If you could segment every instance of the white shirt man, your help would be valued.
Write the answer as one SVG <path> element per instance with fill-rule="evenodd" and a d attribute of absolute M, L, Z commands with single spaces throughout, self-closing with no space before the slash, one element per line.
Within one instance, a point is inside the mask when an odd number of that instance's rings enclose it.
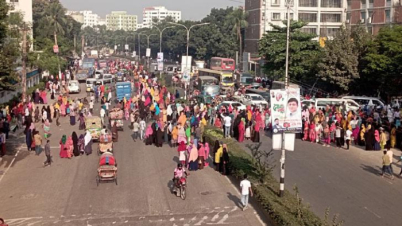
<path fill-rule="evenodd" d="M 253 195 L 253 193 L 251 188 L 251 184 L 249 180 L 247 180 L 247 174 L 245 174 L 243 179 L 240 184 L 241 190 L 241 200 L 243 207 L 243 211 L 247 208 L 249 195 L 250 193 L 252 197 Z"/>

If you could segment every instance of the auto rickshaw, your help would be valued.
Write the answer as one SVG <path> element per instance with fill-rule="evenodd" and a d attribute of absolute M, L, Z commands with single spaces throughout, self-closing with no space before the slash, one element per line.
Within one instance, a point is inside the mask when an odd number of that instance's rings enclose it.
<path fill-rule="evenodd" d="M 97 170 L 98 174 L 96 178 L 97 186 L 99 186 L 99 182 L 100 183 L 104 181 L 113 182 L 117 185 L 117 165 L 116 160 L 113 154 L 109 152 L 105 152 L 105 153 L 101 155 L 99 162 L 99 166 Z"/>
<path fill-rule="evenodd" d="M 85 120 L 86 130 L 89 131 L 91 135 L 93 140 L 99 140 L 100 134 L 101 136 L 102 125 L 101 118 L 97 116 L 93 116 L 91 117 L 87 117 Z"/>

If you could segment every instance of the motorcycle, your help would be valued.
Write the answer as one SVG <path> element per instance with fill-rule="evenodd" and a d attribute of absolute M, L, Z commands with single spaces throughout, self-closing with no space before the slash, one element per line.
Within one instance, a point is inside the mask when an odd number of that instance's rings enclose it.
<path fill-rule="evenodd" d="M 178 181 L 178 183 L 176 184 L 174 183 L 173 185 L 175 189 L 173 189 L 173 192 L 175 192 L 177 197 L 181 197 L 182 200 L 185 200 L 186 196 L 186 177 L 181 177 Z"/>

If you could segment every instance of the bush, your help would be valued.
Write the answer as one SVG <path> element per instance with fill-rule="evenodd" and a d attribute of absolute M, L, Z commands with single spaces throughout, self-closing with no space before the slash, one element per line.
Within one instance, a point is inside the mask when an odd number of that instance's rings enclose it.
<path fill-rule="evenodd" d="M 241 179 L 245 173 L 247 173 L 252 184 L 255 197 L 259 202 L 262 207 L 266 210 L 268 214 L 275 223 L 279 225 L 291 225 L 320 226 L 327 225 L 326 220 L 324 222 L 310 210 L 308 206 L 301 204 L 301 198 L 298 197 L 298 193 L 294 194 L 286 190 L 284 197 L 279 197 L 279 182 L 270 174 L 265 177 L 264 183 L 260 182 L 256 167 L 255 160 L 238 145 L 238 142 L 233 139 L 225 139 L 221 130 L 207 126 L 204 131 L 205 140 L 210 144 L 212 149 L 216 140 L 222 141 L 227 144 L 229 150 L 230 160 L 230 165 L 232 173 L 237 179 Z M 334 222 L 333 225 L 341 225 L 341 223 Z"/>

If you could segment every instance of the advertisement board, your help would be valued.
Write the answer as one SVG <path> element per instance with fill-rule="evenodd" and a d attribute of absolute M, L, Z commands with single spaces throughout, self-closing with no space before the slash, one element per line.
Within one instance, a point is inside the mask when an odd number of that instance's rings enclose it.
<path fill-rule="evenodd" d="M 291 132 L 298 133 L 302 131 L 302 120 L 301 111 L 300 92 L 300 88 L 289 88 L 286 90 L 284 89 L 270 90 L 271 100 L 271 111 L 272 129 L 273 133 L 287 132 Z"/>
<path fill-rule="evenodd" d="M 148 48 L 146 50 L 146 57 L 150 57 L 151 55 L 151 50 L 152 49 Z"/>
<path fill-rule="evenodd" d="M 157 57 L 158 71 L 163 71 L 163 65 L 164 57 L 163 52 L 158 52 Z"/>
<path fill-rule="evenodd" d="M 192 58 L 191 56 L 186 57 L 188 56 L 182 56 L 181 63 L 181 72 L 184 73 L 186 71 L 190 72 L 191 68 Z"/>

